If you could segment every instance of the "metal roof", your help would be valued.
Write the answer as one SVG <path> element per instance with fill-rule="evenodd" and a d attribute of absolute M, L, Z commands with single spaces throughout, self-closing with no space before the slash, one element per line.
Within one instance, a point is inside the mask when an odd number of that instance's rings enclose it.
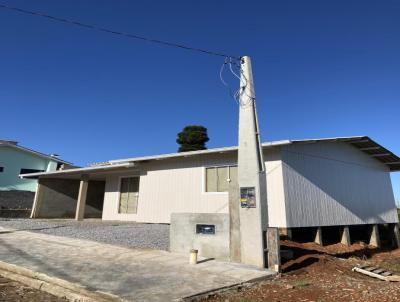
<path fill-rule="evenodd" d="M 392 152 L 377 143 L 367 136 L 355 136 L 351 137 L 345 137 L 327 138 L 315 139 L 293 140 L 284 140 L 268 142 L 261 144 L 265 149 L 273 147 L 295 144 L 305 144 L 321 142 L 333 142 L 337 141 L 347 143 L 365 153 L 371 157 L 381 162 L 389 167 L 390 171 L 400 171 L 400 158 Z M 237 151 L 238 147 L 236 145 L 231 147 L 216 148 L 204 150 L 166 154 L 151 156 L 138 157 L 114 160 L 97 164 L 84 168 L 70 169 L 59 171 L 36 173 L 21 175 L 24 178 L 36 177 L 44 175 L 56 175 L 93 172 L 103 170 L 115 169 L 125 167 L 134 167 L 133 163 L 144 162 L 154 160 L 162 160 L 176 158 L 197 156 L 211 154 L 233 152 Z"/>
<path fill-rule="evenodd" d="M 112 170 L 117 170 L 121 168 L 132 168 L 136 166 L 132 163 L 123 163 L 119 164 L 110 164 L 101 166 L 97 166 L 81 168 L 75 168 L 71 169 L 59 170 L 47 172 L 43 172 L 24 174 L 20 174 L 19 177 L 22 178 L 37 178 L 40 176 L 51 176 L 74 175 L 79 175 L 88 173 L 92 172 L 101 172 L 107 170 L 107 171 Z"/>
<path fill-rule="evenodd" d="M 232 147 L 227 147 L 208 149 L 204 150 L 184 152 L 164 154 L 159 155 L 139 157 L 122 159 L 115 160 L 111 160 L 106 163 L 112 163 L 131 162 L 136 162 L 154 160 L 158 160 L 174 158 L 181 157 L 188 157 L 208 154 L 219 153 L 224 153 L 232 151 L 237 151 L 238 147 L 236 146 L 230 146 Z M 291 142 L 288 140 L 283 140 L 281 141 L 275 141 L 263 143 L 262 145 L 264 148 L 282 145 L 286 145 Z"/>
<path fill-rule="evenodd" d="M 9 140 L 0 140 L 0 147 L 9 147 L 21 150 L 35 155 L 40 157 L 52 160 L 56 162 L 62 163 L 64 164 L 73 165 L 72 163 L 68 162 L 57 157 L 45 154 L 28 148 L 18 145 L 18 142 Z"/>
<path fill-rule="evenodd" d="M 324 138 L 320 139 L 298 140 L 291 141 L 294 143 L 310 143 L 322 141 L 337 141 L 344 142 L 351 145 L 356 148 L 373 158 L 388 166 L 391 172 L 400 171 L 400 157 L 395 154 L 373 140 L 367 136 L 355 136 L 353 137 Z"/>
<path fill-rule="evenodd" d="M 361 151 L 381 162 L 387 165 L 391 171 L 400 171 L 400 158 L 392 152 L 377 143 L 367 136 L 352 136 L 350 137 L 342 137 L 328 138 L 314 139 L 292 140 L 284 140 L 268 142 L 262 144 L 263 148 L 266 148 L 285 145 L 305 143 L 330 142 L 338 141 L 347 143 L 357 148 Z M 226 147 L 195 151 L 176 153 L 164 154 L 160 155 L 139 157 L 115 160 L 111 160 L 106 163 L 112 164 L 126 162 L 136 162 L 154 160 L 170 159 L 171 158 L 196 156 L 200 155 L 216 153 L 223 153 L 233 151 L 237 151 L 238 147 L 236 145 L 231 147 Z"/>

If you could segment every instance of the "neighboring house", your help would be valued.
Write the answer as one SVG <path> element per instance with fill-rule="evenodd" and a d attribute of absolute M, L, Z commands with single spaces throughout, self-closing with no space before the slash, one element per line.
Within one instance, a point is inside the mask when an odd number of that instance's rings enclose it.
<path fill-rule="evenodd" d="M 53 155 L 48 155 L 20 146 L 16 141 L 0 140 L 0 191 L 7 191 L 14 190 L 35 192 L 37 187 L 37 181 L 29 179 L 22 179 L 18 176 L 21 174 L 54 171 L 64 168 L 70 167 L 71 163 L 62 160 Z"/>
<path fill-rule="evenodd" d="M 119 220 L 155 223 L 169 223 L 171 214 L 175 212 L 206 213 L 227 213 L 229 209 L 229 187 L 237 185 L 237 147 L 229 147 L 198 151 L 116 160 L 89 167 L 27 175 L 26 178 L 39 178 L 39 184 L 31 217 L 101 217 L 105 220 Z M 285 228 L 397 223 L 398 219 L 389 172 L 400 171 L 400 158 L 366 136 L 354 137 L 293 141 L 289 140 L 272 142 L 263 144 L 264 157 L 266 164 L 269 223 L 271 227 Z"/>

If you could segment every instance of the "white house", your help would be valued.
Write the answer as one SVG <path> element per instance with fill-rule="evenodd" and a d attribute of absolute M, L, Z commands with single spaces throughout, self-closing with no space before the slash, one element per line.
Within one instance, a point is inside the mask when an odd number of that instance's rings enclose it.
<path fill-rule="evenodd" d="M 228 147 L 208 150 L 115 160 L 89 167 L 25 175 L 24 178 L 39 178 L 39 185 L 31 217 L 75 217 L 79 219 L 86 217 L 100 217 L 104 220 L 118 220 L 154 223 L 169 223 L 171 214 L 178 212 L 209 213 L 228 213 L 229 187 L 236 185 L 237 169 L 237 147 Z M 270 227 L 287 228 L 397 223 L 398 219 L 390 176 L 390 172 L 400 171 L 400 158 L 368 137 L 361 136 L 308 140 L 288 140 L 263 143 L 264 157 L 266 163 L 269 218 Z"/>

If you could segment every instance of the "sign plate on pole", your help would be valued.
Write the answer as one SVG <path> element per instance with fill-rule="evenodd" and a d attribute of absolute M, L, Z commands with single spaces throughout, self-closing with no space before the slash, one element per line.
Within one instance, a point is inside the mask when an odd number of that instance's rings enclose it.
<path fill-rule="evenodd" d="M 241 207 L 244 208 L 256 208 L 256 194 L 255 187 L 244 187 L 240 188 L 240 199 Z"/>

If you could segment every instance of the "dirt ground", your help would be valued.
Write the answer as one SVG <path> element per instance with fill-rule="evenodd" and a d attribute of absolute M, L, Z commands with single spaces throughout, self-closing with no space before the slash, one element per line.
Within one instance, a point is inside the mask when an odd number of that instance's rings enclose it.
<path fill-rule="evenodd" d="M 354 301 L 373 302 L 378 301 L 383 302 L 400 301 L 400 282 L 388 282 L 375 279 L 350 270 L 358 264 L 369 264 L 390 270 L 391 272 L 400 274 L 400 249 L 393 250 L 379 251 L 362 243 L 353 244 L 350 248 L 341 244 L 337 244 L 321 247 L 313 243 L 297 243 L 289 241 L 282 241 L 282 248 L 289 248 L 295 252 L 295 258 L 283 264 L 283 273 L 277 278 L 226 292 L 220 295 L 211 296 L 202 301 L 215 302 L 249 302 L 253 301 L 284 302 L 288 301 L 315 302 L 341 302 Z"/>
<path fill-rule="evenodd" d="M 0 301 L 15 302 L 23 301 L 36 302 L 66 302 L 66 300 L 54 296 L 49 294 L 26 286 L 20 283 L 4 278 L 0 276 Z"/>

